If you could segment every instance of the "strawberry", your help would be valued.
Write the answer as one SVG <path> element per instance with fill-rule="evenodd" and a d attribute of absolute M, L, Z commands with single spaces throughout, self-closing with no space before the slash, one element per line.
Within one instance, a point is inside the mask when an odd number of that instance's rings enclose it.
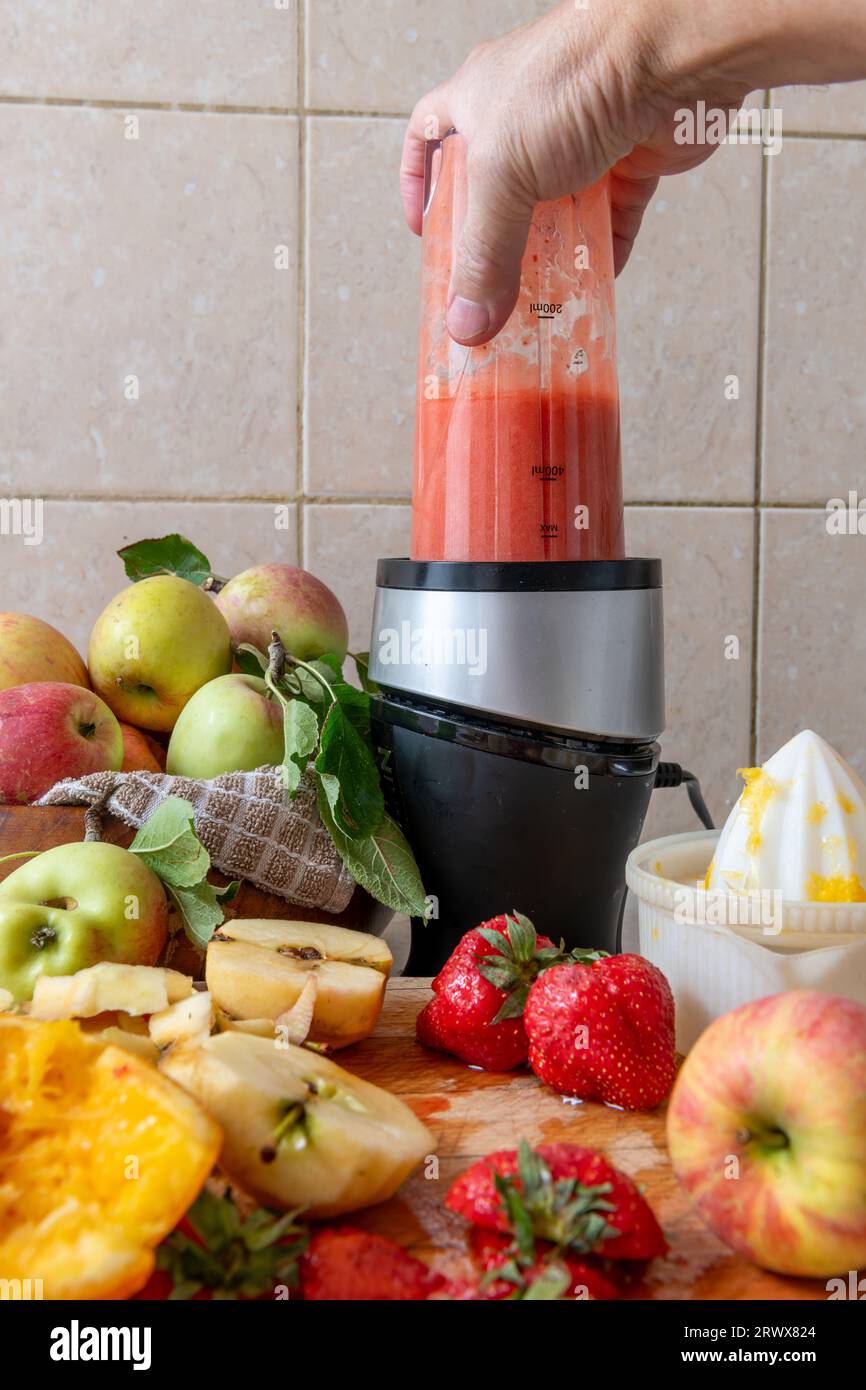
<path fill-rule="evenodd" d="M 272 1298 L 279 1291 L 298 1288 L 298 1259 L 306 1243 L 306 1232 L 297 1222 L 297 1212 L 278 1215 L 257 1207 L 243 1219 L 231 1195 L 216 1196 L 205 1187 L 177 1228 L 158 1246 L 155 1270 L 136 1299 L 149 1301 L 166 1300 L 255 1299 Z"/>
<path fill-rule="evenodd" d="M 670 1092 L 675 1074 L 674 1000 L 666 977 L 645 958 L 631 953 L 584 963 L 561 963 L 546 971 L 531 987 L 523 1017 L 529 1041 L 529 1063 L 537 1076 L 558 1091 L 585 1099 L 595 1099 L 630 1110 L 655 1108 Z"/>
<path fill-rule="evenodd" d="M 355 1228 L 346 1226 L 321 1229 L 314 1234 L 301 1261 L 301 1286 L 304 1300 L 311 1301 L 423 1301 L 444 1287 L 448 1281 L 388 1238 Z"/>
<path fill-rule="evenodd" d="M 500 1150 L 475 1163 L 453 1182 L 446 1197 L 446 1206 L 474 1225 L 494 1231 L 514 1234 L 519 1242 L 529 1242 L 537 1238 L 551 1243 L 568 1257 L 603 1254 L 606 1259 L 648 1260 L 664 1253 L 668 1245 L 652 1211 L 631 1179 L 616 1169 L 601 1153 L 567 1143 L 543 1145 L 534 1151 L 523 1139 L 518 1150 Z"/>
<path fill-rule="evenodd" d="M 562 1252 L 546 1242 L 534 1242 L 523 1255 L 514 1239 L 502 1233 L 474 1228 L 470 1236 L 470 1243 L 474 1256 L 485 1274 L 479 1285 L 479 1296 L 489 1300 L 533 1300 L 582 1297 L 597 1300 L 614 1300 L 620 1297 L 621 1292 L 606 1262 L 592 1256 L 579 1259 Z"/>
<path fill-rule="evenodd" d="M 537 936 L 533 925 L 524 915 L 517 913 L 494 918 L 465 934 L 432 984 L 435 997 L 419 1014 L 416 1026 L 418 1040 L 429 1047 L 452 1053 L 469 1064 L 493 1071 L 508 1071 L 526 1062 L 528 1046 L 522 1019 L 524 1005 L 532 982 L 554 962 L 563 959 L 563 953 L 547 936 Z"/>

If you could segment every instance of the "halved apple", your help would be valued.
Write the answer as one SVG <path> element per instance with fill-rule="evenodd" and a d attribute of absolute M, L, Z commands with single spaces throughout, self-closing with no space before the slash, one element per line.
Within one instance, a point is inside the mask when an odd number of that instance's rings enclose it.
<path fill-rule="evenodd" d="M 313 1051 L 230 1030 L 193 1043 L 177 1045 L 163 1056 L 160 1069 L 198 1099 L 223 1128 L 224 1142 L 219 1165 L 229 1178 L 266 1205 L 276 1203 L 288 1209 L 303 1207 L 311 1217 L 335 1216 L 388 1199 L 435 1145 L 432 1135 L 404 1103 L 386 1091 L 360 1079 Z"/>
<path fill-rule="evenodd" d="M 239 919 L 224 923 L 209 943 L 206 961 L 206 983 L 216 1006 L 235 1019 L 277 1019 L 294 1006 L 312 973 L 317 984 L 310 1038 L 339 1049 L 372 1034 L 381 1011 L 386 982 L 393 962 L 388 945 L 378 937 L 331 925 L 270 919 Z"/>

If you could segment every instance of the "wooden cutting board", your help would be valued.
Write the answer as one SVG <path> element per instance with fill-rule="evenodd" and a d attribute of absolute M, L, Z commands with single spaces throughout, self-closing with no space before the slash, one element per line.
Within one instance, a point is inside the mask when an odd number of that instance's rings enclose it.
<path fill-rule="evenodd" d="M 352 1222 L 390 1236 L 451 1277 L 471 1277 L 473 1268 L 468 1255 L 464 1223 L 442 1205 L 450 1180 L 477 1158 L 497 1149 L 515 1147 L 522 1136 L 532 1143 L 566 1141 L 603 1150 L 614 1163 L 641 1185 L 671 1244 L 667 1258 L 651 1263 L 644 1279 L 628 1296 L 643 1299 L 706 1300 L 827 1300 L 823 1281 L 789 1279 L 763 1272 L 726 1249 L 691 1210 L 675 1180 L 666 1149 L 664 1112 L 628 1113 L 591 1102 L 574 1104 L 557 1095 L 528 1072 L 497 1074 L 479 1072 L 421 1046 L 415 1039 L 415 1017 L 430 997 L 429 981 L 400 977 L 389 984 L 383 1014 L 374 1037 L 339 1053 L 337 1060 L 348 1069 L 402 1097 L 433 1132 L 438 1142 L 439 1178 L 416 1173 L 390 1202 L 352 1217 Z"/>
<path fill-rule="evenodd" d="M 666 1151 L 663 1112 L 626 1113 L 591 1102 L 577 1104 L 564 1100 L 527 1072 L 485 1074 L 423 1047 L 415 1041 L 415 1018 L 430 996 L 429 981 L 400 977 L 390 982 L 380 1023 L 373 1037 L 337 1055 L 341 1065 L 402 1097 L 437 1136 L 438 1174 L 416 1173 L 390 1202 L 351 1217 L 353 1222 L 390 1236 L 448 1275 L 469 1278 L 474 1274 L 466 1243 L 464 1223 L 443 1207 L 449 1181 L 477 1158 L 496 1149 L 515 1147 L 522 1136 L 532 1143 L 567 1141 L 599 1149 L 643 1187 L 671 1245 L 667 1258 L 652 1263 L 643 1281 L 629 1296 L 647 1299 L 827 1299 L 823 1282 L 787 1279 L 760 1271 L 722 1245 L 691 1211 L 674 1178 Z M 84 811 L 78 808 L 1 807 L 0 812 L 0 857 L 22 850 L 41 850 L 84 837 Z M 232 905 L 234 915 L 316 919 L 317 914 L 290 907 L 281 899 L 244 884 Z M 344 914 L 333 921 L 363 930 L 373 904 L 359 889 Z M 107 821 L 104 838 L 126 845 L 132 833 L 117 822 Z M 0 880 L 19 865 L 15 861 L 0 865 Z M 195 971 L 194 963 L 171 963 Z"/>

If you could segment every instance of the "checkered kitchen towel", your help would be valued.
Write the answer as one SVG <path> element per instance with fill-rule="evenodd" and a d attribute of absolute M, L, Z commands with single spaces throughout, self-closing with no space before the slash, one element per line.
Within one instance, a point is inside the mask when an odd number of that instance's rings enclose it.
<path fill-rule="evenodd" d="M 255 771 L 224 774 L 210 780 L 198 780 L 154 772 L 101 772 L 59 782 L 38 800 L 39 805 L 81 805 L 116 816 L 129 826 L 139 828 L 162 801 L 171 796 L 183 797 L 193 805 L 196 832 L 207 849 L 216 868 L 230 877 L 243 879 L 294 904 L 338 914 L 347 906 L 355 886 L 318 814 L 313 781 L 309 772 L 304 776 L 294 800 L 287 797 L 278 768 L 264 766 Z"/>

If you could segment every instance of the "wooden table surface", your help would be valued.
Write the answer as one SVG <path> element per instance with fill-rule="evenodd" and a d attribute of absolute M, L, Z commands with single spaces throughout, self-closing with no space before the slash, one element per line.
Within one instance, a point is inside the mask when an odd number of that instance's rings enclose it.
<path fill-rule="evenodd" d="M 442 1205 L 450 1180 L 477 1158 L 496 1149 L 515 1147 L 522 1136 L 534 1144 L 564 1140 L 603 1150 L 616 1165 L 641 1184 L 667 1236 L 671 1248 L 665 1259 L 652 1263 L 642 1284 L 629 1295 L 637 1298 L 802 1300 L 827 1298 L 823 1282 L 789 1279 L 762 1272 L 725 1248 L 690 1209 L 673 1176 L 666 1151 L 663 1112 L 626 1113 L 592 1102 L 574 1104 L 555 1094 L 527 1071 L 501 1074 L 479 1072 L 450 1057 L 427 1050 L 415 1041 L 415 1017 L 430 996 L 429 981 L 400 977 L 389 982 L 383 1014 L 373 1037 L 336 1055 L 340 1064 L 402 1097 L 435 1134 L 438 1144 L 438 1178 L 416 1173 L 390 1202 L 351 1217 L 352 1222 L 391 1236 L 452 1277 L 471 1277 L 474 1271 L 467 1250 L 464 1223 Z M 0 856 L 19 850 L 40 850 L 83 837 L 84 812 L 77 808 L 4 807 L 0 809 Z M 232 916 L 316 917 L 245 884 L 232 906 Z M 370 899 L 361 894 L 336 922 L 363 929 Z M 108 821 L 104 838 L 126 844 L 132 834 L 118 823 Z M 0 865 L 0 880 L 19 866 L 15 861 Z M 188 961 L 171 963 L 197 973 L 194 952 Z"/>
<path fill-rule="evenodd" d="M 391 1236 L 447 1275 L 469 1277 L 473 1268 L 468 1256 L 464 1222 L 444 1209 L 443 1200 L 451 1179 L 477 1158 L 496 1149 L 515 1147 L 522 1136 L 532 1143 L 567 1141 L 603 1150 L 613 1162 L 642 1186 L 671 1246 L 667 1256 L 650 1264 L 644 1280 L 628 1296 L 645 1299 L 802 1300 L 827 1298 L 823 1281 L 790 1279 L 764 1272 L 728 1250 L 692 1212 L 673 1175 L 666 1150 L 663 1108 L 648 1113 L 626 1113 L 594 1102 L 574 1103 L 559 1096 L 526 1071 L 503 1074 L 482 1073 L 421 1046 L 414 1037 L 415 1016 L 430 996 L 429 981 L 399 977 L 389 983 L 381 1021 L 373 1037 L 335 1055 L 341 1065 L 402 1097 L 438 1138 L 439 1180 L 417 1172 L 390 1202 L 351 1217 L 351 1222 Z"/>

